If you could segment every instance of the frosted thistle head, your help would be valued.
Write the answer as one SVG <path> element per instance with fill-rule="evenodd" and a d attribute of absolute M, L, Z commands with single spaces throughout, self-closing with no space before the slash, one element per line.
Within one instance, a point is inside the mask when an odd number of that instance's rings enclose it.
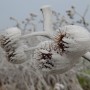
<path fill-rule="evenodd" d="M 64 69 L 65 64 L 67 67 L 66 63 L 68 62 L 68 59 L 65 58 L 58 53 L 60 51 L 57 49 L 56 48 L 55 44 L 56 46 L 55 42 L 51 41 L 45 41 L 39 44 L 37 49 L 35 50 L 34 55 L 34 60 L 33 61 L 35 65 L 40 71 L 45 72 L 52 72 L 54 70 L 55 71 L 59 70 L 61 72 L 58 73 L 63 73 L 60 70 L 62 67 Z M 68 70 L 66 68 L 66 70 L 64 72 Z"/>
<path fill-rule="evenodd" d="M 79 26 L 73 25 L 69 25 L 65 26 L 59 29 L 61 30 L 55 35 L 54 40 L 57 45 L 58 49 L 62 50 L 62 52 L 77 52 L 75 53 L 79 52 L 78 53 L 81 52 L 82 52 L 82 54 L 80 53 L 81 55 L 84 54 L 86 53 L 89 48 L 90 42 L 90 33 L 84 28 Z"/>
<path fill-rule="evenodd" d="M 52 58 L 51 48 L 49 46 L 48 48 L 49 42 L 50 41 L 47 41 L 43 42 L 39 44 L 37 49 L 35 50 L 34 54 L 34 58 L 36 67 L 39 67 L 37 68 L 43 71 L 47 69 L 51 69 L 53 66 L 53 64 L 51 60 Z"/>
<path fill-rule="evenodd" d="M 22 43 L 19 41 L 19 39 L 21 36 L 21 30 L 15 27 L 7 29 L 6 29 L 4 33 L 1 35 L 0 40 L 1 47 L 2 47 L 6 54 L 6 57 L 9 62 L 14 63 L 21 63 L 25 61 L 24 59 L 26 58 L 23 48 L 21 48 Z"/>
<path fill-rule="evenodd" d="M 1 42 L 1 44 L 4 48 L 6 45 L 12 44 L 18 41 L 21 36 L 21 30 L 15 27 L 7 29 L 6 29 L 4 33 L 2 34 L 0 38 Z"/>

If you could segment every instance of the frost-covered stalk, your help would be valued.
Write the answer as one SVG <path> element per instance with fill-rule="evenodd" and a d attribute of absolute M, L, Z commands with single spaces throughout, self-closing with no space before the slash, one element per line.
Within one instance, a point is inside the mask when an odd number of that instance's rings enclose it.
<path fill-rule="evenodd" d="M 32 36 L 42 36 L 52 39 L 52 35 L 51 37 L 48 32 L 44 31 L 39 31 L 41 32 L 32 32 L 32 33 L 21 36 L 21 39 L 28 38 Z"/>
<path fill-rule="evenodd" d="M 50 35 L 53 30 L 53 28 L 52 24 L 53 26 L 52 21 L 52 11 L 50 6 L 48 5 L 44 6 L 41 8 L 41 10 L 43 15 L 44 23 L 43 22 L 44 26 L 43 29 L 44 27 L 44 31 L 46 31 L 50 33 Z"/>

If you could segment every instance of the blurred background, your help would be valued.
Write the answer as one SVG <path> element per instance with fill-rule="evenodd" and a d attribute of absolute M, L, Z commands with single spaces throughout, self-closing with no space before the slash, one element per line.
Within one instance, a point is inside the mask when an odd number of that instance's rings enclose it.
<path fill-rule="evenodd" d="M 35 13 L 41 18 L 40 15 L 41 15 L 40 8 L 44 5 L 51 5 L 52 9 L 54 9 L 54 10 L 59 12 L 63 15 L 67 14 L 64 12 L 71 7 L 73 5 L 80 14 L 82 15 L 87 7 L 88 6 L 90 5 L 90 0 L 37 0 L 39 1 L 31 0 L 0 0 L 0 30 L 2 30 L 8 27 L 10 27 L 14 25 L 15 25 L 15 23 L 9 20 L 11 19 L 8 19 L 12 16 L 18 19 L 18 20 L 22 20 L 26 17 L 28 17 L 28 14 L 32 12 Z M 90 10 L 88 10 L 88 12 L 86 16 L 86 18 L 88 21 L 89 23 L 90 21 L 89 21 L 90 19 Z"/>

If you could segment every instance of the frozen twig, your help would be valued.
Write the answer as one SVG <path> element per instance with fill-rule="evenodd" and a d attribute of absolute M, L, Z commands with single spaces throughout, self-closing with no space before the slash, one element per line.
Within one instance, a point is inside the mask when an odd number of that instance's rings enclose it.
<path fill-rule="evenodd" d="M 21 27 L 21 23 L 18 21 L 19 20 L 14 17 L 10 17 L 10 19 L 16 22 L 16 27 L 21 28 L 19 29 L 23 29 Z"/>

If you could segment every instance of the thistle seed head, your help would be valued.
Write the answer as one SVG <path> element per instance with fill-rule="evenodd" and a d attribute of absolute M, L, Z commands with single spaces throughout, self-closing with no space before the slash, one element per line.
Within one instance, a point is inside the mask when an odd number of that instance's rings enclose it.
<path fill-rule="evenodd" d="M 25 61 L 24 59 L 26 58 L 23 48 L 21 48 L 22 43 L 19 41 L 19 39 L 21 36 L 21 31 L 17 28 L 10 28 L 6 30 L 4 34 L 1 35 L 0 40 L 0 44 L 4 51 L 5 51 L 7 60 L 10 62 L 15 64 L 16 63 L 21 63 Z"/>
<path fill-rule="evenodd" d="M 41 71 L 46 70 L 52 69 L 53 66 L 54 68 L 54 64 L 52 60 L 52 51 L 51 53 L 52 49 L 51 43 L 52 45 L 51 41 L 44 41 L 44 42 L 39 44 L 38 49 L 35 50 L 34 54 L 34 58 L 36 67 L 38 67 L 38 69 L 43 70 Z"/>

